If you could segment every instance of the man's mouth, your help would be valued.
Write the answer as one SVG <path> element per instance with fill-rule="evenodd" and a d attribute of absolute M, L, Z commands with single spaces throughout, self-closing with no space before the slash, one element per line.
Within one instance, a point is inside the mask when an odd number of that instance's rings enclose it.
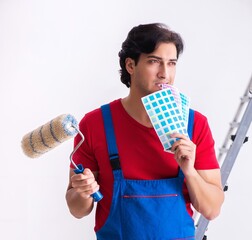
<path fill-rule="evenodd" d="M 170 85 L 166 83 L 159 83 L 157 84 L 156 84 L 160 89 L 161 90 L 166 88 Z"/>

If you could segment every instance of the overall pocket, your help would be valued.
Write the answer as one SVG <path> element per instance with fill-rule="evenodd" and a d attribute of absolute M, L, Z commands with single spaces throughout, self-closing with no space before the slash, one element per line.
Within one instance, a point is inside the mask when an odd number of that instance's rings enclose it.
<path fill-rule="evenodd" d="M 126 180 L 125 187 L 122 193 L 121 198 L 122 224 L 123 224 L 122 228 L 124 239 L 148 240 L 148 239 L 152 240 L 185 239 L 186 236 L 183 229 L 185 222 L 184 223 L 185 218 L 184 214 L 188 214 L 186 211 L 184 199 L 182 195 L 182 186 L 177 179 L 166 179 L 164 180 Z"/>

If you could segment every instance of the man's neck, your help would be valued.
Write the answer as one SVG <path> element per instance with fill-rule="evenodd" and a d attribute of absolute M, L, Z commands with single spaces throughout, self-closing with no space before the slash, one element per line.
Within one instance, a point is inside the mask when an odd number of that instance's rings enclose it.
<path fill-rule="evenodd" d="M 134 119 L 141 124 L 147 127 L 152 127 L 149 117 L 146 112 L 143 105 L 140 97 L 135 97 L 130 94 L 128 96 L 122 99 L 122 104 L 127 113 Z"/>

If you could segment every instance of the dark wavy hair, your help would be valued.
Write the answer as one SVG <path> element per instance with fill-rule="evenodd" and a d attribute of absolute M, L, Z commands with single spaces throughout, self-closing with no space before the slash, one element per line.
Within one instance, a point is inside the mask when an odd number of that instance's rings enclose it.
<path fill-rule="evenodd" d="M 122 44 L 122 48 L 118 55 L 120 59 L 119 60 L 120 65 L 121 69 L 120 70 L 121 82 L 130 88 L 130 75 L 127 71 L 125 66 L 125 62 L 126 58 L 132 58 L 135 62 L 136 66 L 137 64 L 141 53 L 147 54 L 153 52 L 159 43 L 172 43 L 176 46 L 177 54 L 177 59 L 183 51 L 184 46 L 183 41 L 180 35 L 175 32 L 170 30 L 165 24 L 159 23 L 154 23 L 150 24 L 142 24 L 135 27 L 130 30 L 126 39 Z"/>

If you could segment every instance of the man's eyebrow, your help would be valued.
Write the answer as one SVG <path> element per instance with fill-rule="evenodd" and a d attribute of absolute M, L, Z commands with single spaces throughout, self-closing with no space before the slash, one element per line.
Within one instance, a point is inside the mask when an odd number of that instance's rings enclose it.
<path fill-rule="evenodd" d="M 150 55 L 146 57 L 149 58 L 154 58 L 159 60 L 163 60 L 163 58 L 153 55 Z M 173 59 L 169 59 L 169 61 L 173 61 L 176 62 L 177 60 L 177 58 Z"/>

